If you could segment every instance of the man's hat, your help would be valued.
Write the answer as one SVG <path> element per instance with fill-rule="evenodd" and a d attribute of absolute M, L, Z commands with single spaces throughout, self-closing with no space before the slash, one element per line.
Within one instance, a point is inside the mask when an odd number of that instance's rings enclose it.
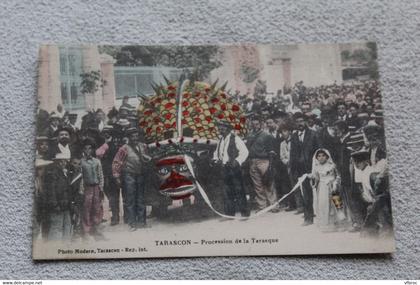
<path fill-rule="evenodd" d="M 348 149 L 354 152 L 359 150 L 364 147 L 365 143 L 363 134 L 361 133 L 357 134 L 355 134 L 350 136 L 348 142 L 346 143 L 347 149 Z"/>
<path fill-rule="evenodd" d="M 380 109 L 375 111 L 374 112 L 371 116 L 372 119 L 378 119 L 383 118 L 383 110 Z"/>
<path fill-rule="evenodd" d="M 118 111 L 114 106 L 109 112 L 107 115 L 108 118 L 116 117 L 118 115 Z"/>
<path fill-rule="evenodd" d="M 48 160 L 40 159 L 36 159 L 35 162 L 35 167 L 38 168 L 44 167 L 53 163 L 52 161 Z"/>
<path fill-rule="evenodd" d="M 95 141 L 91 138 L 87 138 L 83 140 L 82 145 L 83 147 L 87 145 L 91 145 L 92 147 L 93 148 L 94 148 L 96 144 Z"/>
<path fill-rule="evenodd" d="M 139 130 L 136 128 L 132 127 L 130 128 L 129 128 L 125 131 L 127 135 L 130 135 L 135 133 L 139 133 Z"/>
<path fill-rule="evenodd" d="M 36 142 L 50 141 L 48 140 L 50 139 L 46 136 L 39 136 L 37 137 L 36 138 Z"/>
<path fill-rule="evenodd" d="M 126 106 L 121 106 L 119 109 L 120 113 L 122 110 L 127 110 L 125 111 L 130 112 L 130 109 Z"/>
<path fill-rule="evenodd" d="M 60 120 L 61 119 L 59 115 L 54 112 L 52 112 L 49 117 L 49 119 L 50 121 L 54 119 Z"/>
<path fill-rule="evenodd" d="M 351 157 L 352 157 L 354 161 L 358 162 L 362 161 L 369 160 L 370 156 L 370 154 L 368 150 L 364 148 L 361 149 L 357 151 L 355 151 L 351 153 Z"/>
<path fill-rule="evenodd" d="M 119 119 L 117 122 L 117 124 L 121 126 L 126 127 L 130 125 L 130 122 L 126 119 Z"/>
<path fill-rule="evenodd" d="M 112 125 L 105 125 L 102 130 L 102 133 L 111 133 L 114 129 Z"/>
<path fill-rule="evenodd" d="M 54 135 L 56 138 L 61 131 L 65 131 L 68 132 L 70 136 L 73 134 L 73 130 L 71 128 L 67 127 L 59 127 L 54 133 Z"/>
<path fill-rule="evenodd" d="M 68 115 L 70 120 L 71 119 L 77 120 L 78 114 L 72 113 L 71 113 Z"/>
<path fill-rule="evenodd" d="M 369 118 L 369 114 L 364 112 L 360 113 L 356 116 L 359 118 Z"/>
<path fill-rule="evenodd" d="M 59 152 L 61 153 L 57 153 L 53 159 L 54 160 L 70 160 L 70 154 L 68 153 L 63 153 Z"/>
<path fill-rule="evenodd" d="M 217 120 L 216 123 L 217 126 L 223 126 L 228 128 L 231 129 L 233 128 L 231 124 L 231 123 L 226 120 L 225 120 L 219 119 L 221 120 Z"/>

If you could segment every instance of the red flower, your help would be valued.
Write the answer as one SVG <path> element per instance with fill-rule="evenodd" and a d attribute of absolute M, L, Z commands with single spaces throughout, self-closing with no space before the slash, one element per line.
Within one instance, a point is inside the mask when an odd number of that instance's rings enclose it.
<path fill-rule="evenodd" d="M 203 130 L 205 128 L 201 127 L 198 127 L 197 130 L 199 132 Z"/>
<path fill-rule="evenodd" d="M 141 121 L 139 124 L 140 127 L 144 127 L 148 124 L 144 121 Z"/>
<path fill-rule="evenodd" d="M 188 116 L 189 115 L 189 111 L 185 110 L 182 112 L 183 116 Z"/>
<path fill-rule="evenodd" d="M 162 131 L 162 128 L 161 127 L 157 127 L 156 129 L 156 133 L 157 131 L 158 133 Z"/>
<path fill-rule="evenodd" d="M 194 122 L 198 123 L 202 122 L 201 121 L 199 117 L 195 117 L 194 120 Z"/>
<path fill-rule="evenodd" d="M 173 122 L 172 125 L 173 128 L 177 127 L 176 126 L 176 122 Z"/>
<path fill-rule="evenodd" d="M 202 111 L 202 109 L 197 107 L 196 109 L 195 107 L 195 111 L 198 113 L 201 113 Z"/>
<path fill-rule="evenodd" d="M 212 120 L 213 119 L 209 116 L 208 115 L 205 119 L 206 121 L 210 123 Z"/>
<path fill-rule="evenodd" d="M 168 120 L 171 119 L 172 115 L 171 113 L 167 113 L 164 117 L 166 117 L 164 118 Z"/>
<path fill-rule="evenodd" d="M 241 130 L 241 126 L 238 124 L 236 124 L 234 128 L 236 129 L 234 130 Z"/>
<path fill-rule="evenodd" d="M 232 110 L 236 112 L 240 110 L 239 106 L 237 105 L 233 105 L 232 108 Z"/>
<path fill-rule="evenodd" d="M 220 96 L 225 99 L 226 99 L 226 94 L 225 93 L 221 93 Z"/>
<path fill-rule="evenodd" d="M 149 126 L 146 130 L 146 133 L 150 134 L 152 130 L 151 126 L 150 128 Z"/>
<path fill-rule="evenodd" d="M 219 119 L 223 119 L 224 118 L 224 114 L 222 113 L 221 112 L 218 116 Z"/>
<path fill-rule="evenodd" d="M 217 98 L 212 98 L 211 101 L 213 103 L 218 103 L 219 101 L 219 99 Z"/>
<path fill-rule="evenodd" d="M 221 104 L 221 108 L 224 112 L 226 109 L 226 104 Z"/>
<path fill-rule="evenodd" d="M 171 128 L 171 124 L 167 123 L 164 125 L 166 129 L 167 129 Z"/>
<path fill-rule="evenodd" d="M 181 122 L 183 125 L 187 124 L 187 120 L 186 119 L 182 119 Z"/>
<path fill-rule="evenodd" d="M 152 114 L 152 110 L 148 109 L 144 111 L 144 115 L 146 115 L 147 116 Z"/>
<path fill-rule="evenodd" d="M 235 116 L 231 114 L 230 113 L 229 118 L 232 122 L 233 121 L 235 120 Z"/>
<path fill-rule="evenodd" d="M 160 117 L 156 117 L 153 119 L 154 123 L 159 123 L 161 121 Z"/>
<path fill-rule="evenodd" d="M 170 90 L 176 90 L 176 87 L 172 85 L 169 85 L 167 89 Z"/>
<path fill-rule="evenodd" d="M 169 102 L 170 103 L 165 104 L 165 108 L 167 109 L 171 109 L 174 105 L 173 103 Z"/>
<path fill-rule="evenodd" d="M 244 117 L 240 117 L 240 123 L 244 124 L 246 122 L 246 118 Z"/>
<path fill-rule="evenodd" d="M 217 109 L 213 107 L 212 106 L 209 110 L 211 114 L 214 114 L 217 110 Z"/>
<path fill-rule="evenodd" d="M 187 101 L 183 101 L 182 106 L 186 107 L 189 106 L 189 102 Z"/>
<path fill-rule="evenodd" d="M 190 97 L 190 94 L 188 93 L 184 93 L 183 96 L 183 98 L 187 98 L 186 99 Z"/>
<path fill-rule="evenodd" d="M 170 98 L 175 98 L 176 96 L 176 94 L 174 93 L 169 93 L 166 95 Z"/>

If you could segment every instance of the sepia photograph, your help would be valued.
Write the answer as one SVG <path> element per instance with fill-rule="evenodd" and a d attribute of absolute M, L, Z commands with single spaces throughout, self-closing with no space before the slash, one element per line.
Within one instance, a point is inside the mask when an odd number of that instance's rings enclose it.
<path fill-rule="evenodd" d="M 224 256 L 245 256 L 392 253 L 395 247 L 384 123 L 380 78 L 377 61 L 378 47 L 373 41 L 336 44 L 210 45 L 206 46 L 164 45 L 41 45 L 39 51 L 37 89 L 35 183 L 32 225 L 33 260 Z"/>

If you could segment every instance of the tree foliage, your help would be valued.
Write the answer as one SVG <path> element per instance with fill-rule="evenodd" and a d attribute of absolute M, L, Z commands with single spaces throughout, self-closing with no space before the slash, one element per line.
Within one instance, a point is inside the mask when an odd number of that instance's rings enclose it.
<path fill-rule="evenodd" d="M 101 82 L 101 75 L 99 70 L 97 71 L 93 71 L 87 72 L 80 74 L 81 80 L 80 86 L 81 88 L 81 93 L 84 94 L 92 94 L 96 92 L 99 88 L 100 87 L 102 87 Z"/>
<path fill-rule="evenodd" d="M 116 66 L 168 66 L 188 70 L 193 74 L 196 80 L 204 80 L 212 70 L 220 66 L 221 63 L 218 59 L 219 48 L 216 46 L 123 46 L 119 47 L 111 46 L 101 46 L 99 51 L 107 53 L 114 57 L 116 60 Z"/>

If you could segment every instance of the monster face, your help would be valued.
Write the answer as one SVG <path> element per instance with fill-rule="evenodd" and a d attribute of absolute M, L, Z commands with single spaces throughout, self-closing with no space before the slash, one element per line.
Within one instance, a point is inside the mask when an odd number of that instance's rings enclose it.
<path fill-rule="evenodd" d="M 187 198 L 195 191 L 196 187 L 195 183 L 193 182 L 193 178 L 187 166 L 183 155 L 176 155 L 174 156 L 165 157 L 157 161 L 155 165 L 157 174 L 159 178 L 159 192 L 164 195 L 172 198 L 173 199 L 183 199 Z"/>

